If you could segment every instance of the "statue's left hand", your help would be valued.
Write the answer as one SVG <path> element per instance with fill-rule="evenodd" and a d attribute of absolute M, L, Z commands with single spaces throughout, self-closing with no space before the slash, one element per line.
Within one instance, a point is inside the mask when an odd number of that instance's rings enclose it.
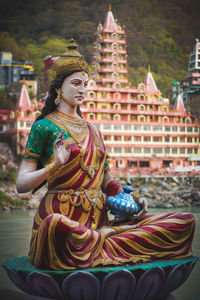
<path fill-rule="evenodd" d="M 133 217 L 137 219 L 142 219 L 148 211 L 148 202 L 146 198 L 144 197 L 140 197 L 138 201 L 138 203 L 142 209 L 136 216 Z"/>
<path fill-rule="evenodd" d="M 69 159 L 70 153 L 70 145 L 69 143 L 67 148 L 65 148 L 63 136 L 63 132 L 61 132 L 58 136 L 54 144 L 54 152 L 55 164 L 59 167 L 61 167 L 65 165 Z"/>

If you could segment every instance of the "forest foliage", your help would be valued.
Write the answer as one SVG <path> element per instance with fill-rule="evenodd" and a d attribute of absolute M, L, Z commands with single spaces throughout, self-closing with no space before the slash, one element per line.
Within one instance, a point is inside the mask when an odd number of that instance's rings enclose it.
<path fill-rule="evenodd" d="M 194 46 L 195 38 L 199 38 L 200 26 L 200 20 L 199 16 L 200 6 L 200 1 L 192 0 L 122 0 L 111 0 L 113 14 L 118 20 L 121 25 L 125 25 L 125 29 L 127 36 L 127 44 L 129 71 L 129 79 L 134 86 L 143 81 L 146 73 L 148 64 L 150 64 L 155 79 L 158 87 L 162 91 L 165 96 L 169 96 L 171 91 L 171 84 L 174 80 L 178 81 L 182 80 L 187 72 L 188 56 Z M 16 59 L 32 60 L 39 79 L 39 84 L 43 82 L 44 59 L 47 55 L 58 55 L 65 52 L 68 39 L 72 37 L 78 42 L 80 51 L 91 64 L 91 61 L 96 28 L 99 22 L 103 23 L 108 10 L 108 1 L 104 0 L 33 0 L 35 1 L 23 0 L 18 1 L 12 0 L 1 0 L 0 21 L 0 51 L 11 51 Z"/>

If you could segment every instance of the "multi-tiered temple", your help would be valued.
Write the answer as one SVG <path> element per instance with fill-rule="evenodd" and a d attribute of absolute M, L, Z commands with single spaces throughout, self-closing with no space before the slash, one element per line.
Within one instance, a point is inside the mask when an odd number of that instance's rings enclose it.
<path fill-rule="evenodd" d="M 177 97 L 175 107 L 171 110 L 169 100 L 163 97 L 157 87 L 149 67 L 145 80 L 135 88 L 131 86 L 128 80 L 126 41 L 125 31 L 114 18 L 113 14 L 110 8 L 109 8 L 104 25 L 99 24 L 97 28 L 96 37 L 94 44 L 93 63 L 92 61 L 93 70 L 88 88 L 88 94 L 82 110 L 84 117 L 91 122 L 95 123 L 101 130 L 110 159 L 111 170 L 115 174 L 134 174 L 140 170 L 147 173 L 153 170 L 159 172 L 164 172 L 167 168 L 183 170 L 190 165 L 198 165 L 197 161 L 190 161 L 190 156 L 194 159 L 200 155 L 199 146 L 199 124 L 197 118 L 187 113 L 180 95 Z"/>

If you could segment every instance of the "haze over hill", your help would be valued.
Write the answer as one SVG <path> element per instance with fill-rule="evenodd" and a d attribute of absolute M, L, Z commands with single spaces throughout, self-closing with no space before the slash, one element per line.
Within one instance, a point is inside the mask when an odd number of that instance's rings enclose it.
<path fill-rule="evenodd" d="M 200 1 L 192 0 L 172 0 L 168 1 L 164 0 L 115 0 L 111 1 L 114 17 L 118 19 L 119 23 L 126 26 L 125 28 L 127 36 L 129 72 L 129 79 L 135 85 L 143 81 L 149 63 L 150 64 L 158 87 L 167 97 L 171 91 L 171 83 L 175 80 L 182 80 L 187 71 L 188 56 L 194 46 L 195 38 L 200 37 L 200 20 L 199 16 L 200 8 Z M 17 58 L 32 60 L 34 64 L 36 73 L 42 83 L 43 67 L 44 69 L 43 60 L 46 55 L 57 55 L 63 53 L 66 48 L 66 43 L 65 38 L 69 38 L 74 37 L 79 44 L 79 48 L 89 62 L 91 61 L 93 47 L 94 35 L 96 27 L 99 22 L 103 23 L 108 9 L 108 1 L 96 0 L 75 0 L 71 1 L 67 0 L 37 0 L 33 1 L 23 0 L 18 1 L 12 0 L 1 0 L 0 21 L 0 51 L 12 51 L 16 60 Z"/>

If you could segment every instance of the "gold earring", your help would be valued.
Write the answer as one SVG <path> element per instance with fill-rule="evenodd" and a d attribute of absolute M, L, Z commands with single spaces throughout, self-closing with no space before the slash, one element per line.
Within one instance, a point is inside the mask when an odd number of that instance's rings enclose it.
<path fill-rule="evenodd" d="M 55 101 L 55 105 L 58 105 L 60 102 L 60 92 L 57 96 L 57 98 L 53 101 Z"/>

